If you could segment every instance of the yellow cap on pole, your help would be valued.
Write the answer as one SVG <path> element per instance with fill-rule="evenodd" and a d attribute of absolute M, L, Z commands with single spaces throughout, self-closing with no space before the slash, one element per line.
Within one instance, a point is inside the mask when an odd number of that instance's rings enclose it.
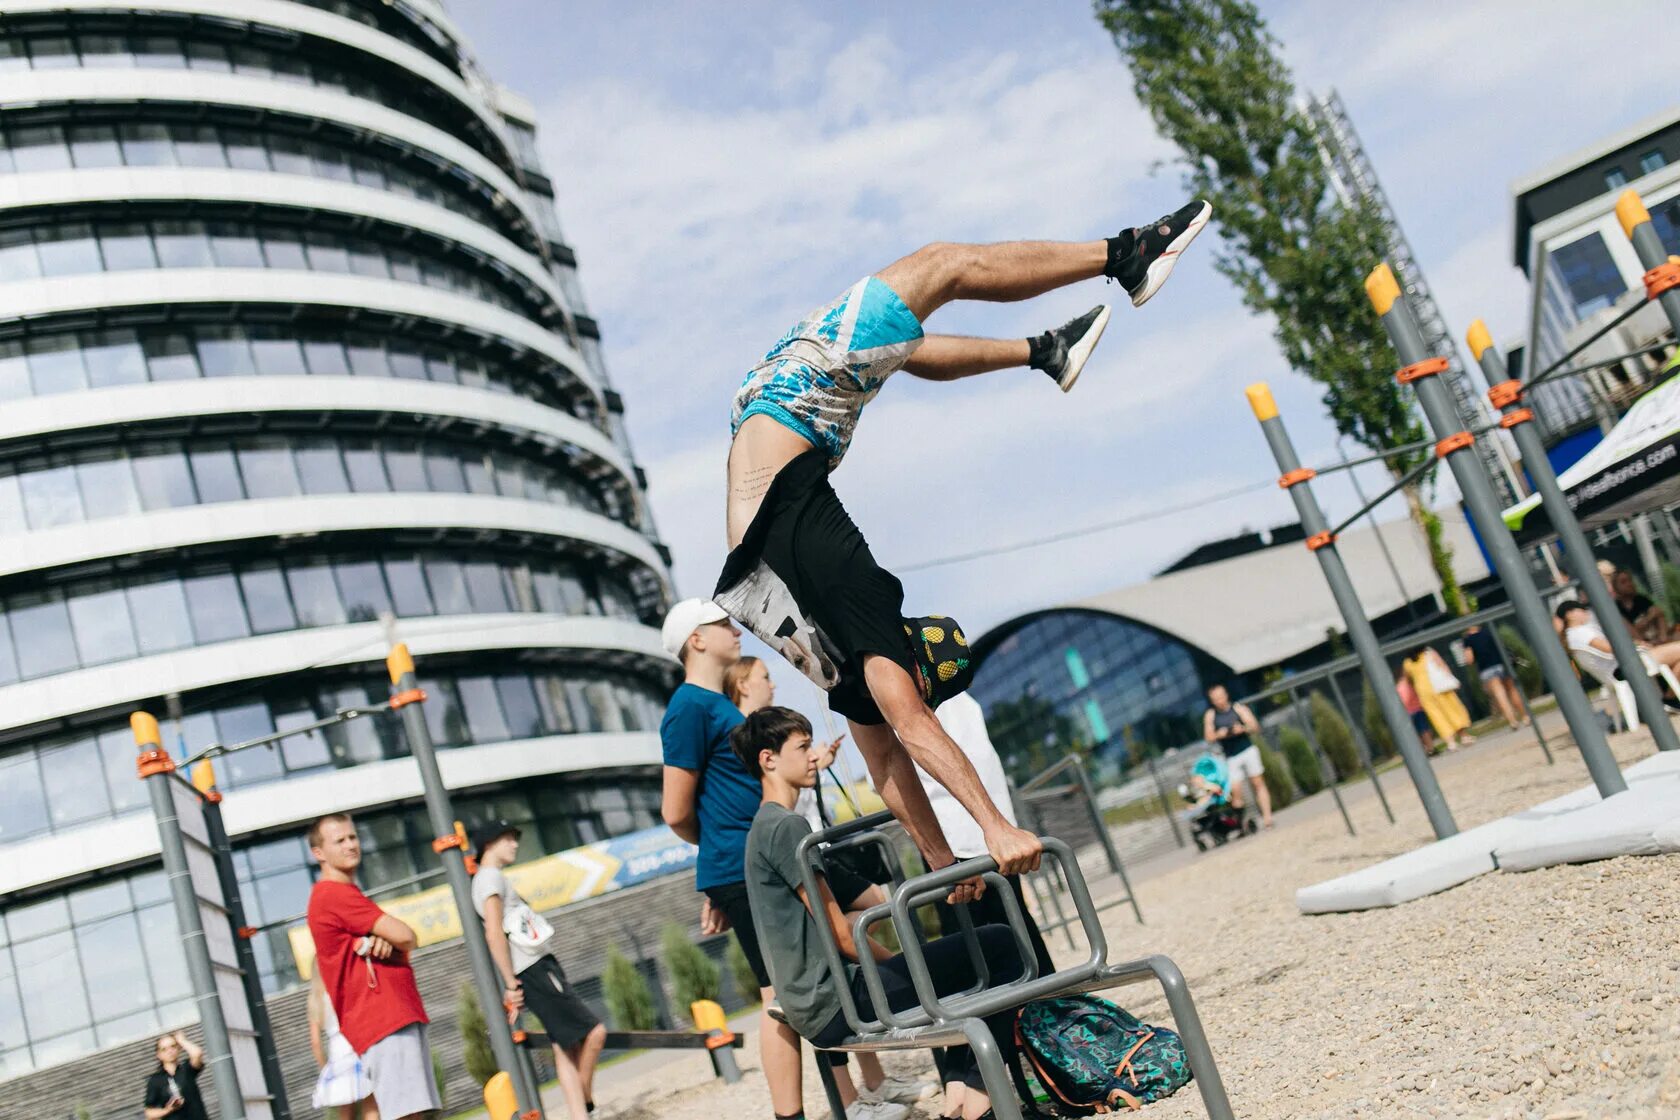
<path fill-rule="evenodd" d="M 1385 262 L 1380 264 L 1370 273 L 1365 282 L 1365 287 L 1369 298 L 1379 317 L 1387 314 L 1400 295 L 1400 287 L 1389 265 Z"/>
<path fill-rule="evenodd" d="M 207 793 L 215 787 L 216 781 L 213 760 L 206 758 L 195 764 L 190 771 L 191 785 L 201 793 Z"/>
<path fill-rule="evenodd" d="M 397 643 L 392 648 L 387 658 L 387 664 L 392 684 L 399 684 L 404 674 L 415 672 L 414 662 L 405 643 Z"/>
<path fill-rule="evenodd" d="M 490 1120 L 511 1120 L 519 1114 L 517 1099 L 510 1074 L 505 1071 L 497 1071 L 484 1085 L 483 1093 L 486 1109 Z"/>
<path fill-rule="evenodd" d="M 137 711 L 131 714 L 130 721 L 131 730 L 136 743 L 141 748 L 161 749 L 161 735 L 158 722 L 155 717 L 143 711 Z"/>
<path fill-rule="evenodd" d="M 1629 187 L 1619 196 L 1615 207 L 1615 211 L 1625 235 L 1631 238 L 1634 228 L 1651 220 L 1650 215 L 1637 192 Z"/>
<path fill-rule="evenodd" d="M 1257 420 L 1263 421 L 1274 418 L 1278 415 L 1278 410 L 1268 383 L 1264 382 L 1257 382 L 1248 386 L 1245 391 L 1247 398 Z"/>
<path fill-rule="evenodd" d="M 1493 345 L 1490 333 L 1484 321 L 1478 318 L 1471 323 L 1466 335 L 1467 343 L 1475 359 L 1479 362 L 1484 352 Z"/>

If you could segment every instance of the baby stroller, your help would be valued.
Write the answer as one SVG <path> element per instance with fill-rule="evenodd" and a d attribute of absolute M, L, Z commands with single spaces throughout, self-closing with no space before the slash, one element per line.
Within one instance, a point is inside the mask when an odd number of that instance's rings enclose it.
<path fill-rule="evenodd" d="M 1224 844 L 1233 837 L 1258 831 L 1254 822 L 1245 822 L 1244 810 L 1232 805 L 1229 796 L 1229 779 L 1224 760 L 1208 752 L 1193 763 L 1189 784 L 1179 786 L 1179 791 L 1194 807 L 1188 818 L 1193 839 L 1199 852 Z"/>

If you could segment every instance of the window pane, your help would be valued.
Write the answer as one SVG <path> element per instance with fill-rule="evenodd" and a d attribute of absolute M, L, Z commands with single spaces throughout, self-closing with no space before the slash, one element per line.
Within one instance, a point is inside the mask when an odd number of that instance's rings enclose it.
<path fill-rule="evenodd" d="M 30 279 L 40 276 L 41 269 L 32 234 L 27 229 L 0 231 L 0 281 Z"/>
<path fill-rule="evenodd" d="M 19 679 L 19 673 L 11 638 L 10 625 L 4 612 L 0 612 L 0 684 L 7 684 L 15 682 Z M 2 840 L 4 834 L 0 834 Z"/>
<path fill-rule="evenodd" d="M 411 441 L 385 441 L 384 456 L 392 490 L 399 492 L 423 492 L 427 490 L 427 481 L 418 448 Z"/>
<path fill-rule="evenodd" d="M 39 753 L 41 770 L 53 827 L 57 829 L 109 815 L 110 809 L 104 782 L 96 778 L 103 771 L 96 740 L 90 736 L 42 748 Z"/>
<path fill-rule="evenodd" d="M 239 579 L 253 631 L 257 633 L 268 633 L 294 629 L 297 625 L 285 581 L 277 564 L 248 569 L 240 573 Z"/>
<path fill-rule="evenodd" d="M 447 449 L 429 448 L 424 453 L 425 468 L 428 480 L 428 489 L 434 492 L 464 493 L 467 489 L 459 459 Z"/>
<path fill-rule="evenodd" d="M 306 240 L 307 250 L 310 268 L 318 271 L 342 273 L 348 272 L 350 267 L 349 255 L 340 238 L 317 231 L 309 231 Z"/>
<path fill-rule="evenodd" d="M 21 490 L 30 526 L 36 530 L 84 521 L 84 514 L 73 466 L 64 466 L 29 471 L 19 476 Z"/>
<path fill-rule="evenodd" d="M 150 973 L 155 998 L 163 1003 L 187 997 L 191 992 L 189 976 L 172 905 L 165 903 L 140 910 L 138 914 L 142 952 Z"/>
<path fill-rule="evenodd" d="M 463 464 L 465 479 L 469 493 L 485 495 L 494 495 L 498 493 L 487 455 L 473 455 L 465 460 Z"/>
<path fill-rule="evenodd" d="M 343 493 L 350 491 L 350 483 L 337 445 L 332 443 L 298 445 L 293 452 L 304 493 L 311 494 Z"/>
<path fill-rule="evenodd" d="M 100 226 L 99 241 L 106 271 L 144 270 L 157 267 L 157 260 L 147 228 L 143 223 L 108 223 Z"/>
<path fill-rule="evenodd" d="M 28 365 L 36 396 L 79 390 L 87 387 L 85 368 L 76 337 L 72 335 L 59 335 L 31 340 L 28 344 Z"/>
<path fill-rule="evenodd" d="M 264 250 L 268 268 L 306 271 L 309 267 L 303 246 L 297 231 L 282 230 L 267 232 L 263 237 Z"/>
<path fill-rule="evenodd" d="M 200 363 L 206 377 L 248 375 L 256 371 L 248 339 L 240 328 L 202 328 L 198 336 L 197 345 Z"/>
<path fill-rule="evenodd" d="M 387 559 L 383 563 L 396 614 L 401 617 L 429 616 L 433 610 L 420 562 L 415 558 Z"/>
<path fill-rule="evenodd" d="M 185 46 L 189 69 L 229 72 L 231 68 L 226 48 L 223 44 L 200 41 L 188 41 Z"/>
<path fill-rule="evenodd" d="M 46 801 L 35 752 L 27 749 L 0 758 L 0 840 L 9 843 L 26 836 L 45 831 L 48 826 Z"/>
<path fill-rule="evenodd" d="M 104 1022 L 144 1010 L 152 1004 L 149 978 L 134 953 L 138 940 L 138 930 L 134 914 L 128 910 L 126 886 L 120 885 L 124 912 L 89 922 L 78 921 L 77 932 L 83 974 L 87 983 L 93 1016 L 96 1021 Z"/>
<path fill-rule="evenodd" d="M 343 344 L 335 341 L 317 341 L 312 340 L 302 343 L 307 362 L 309 373 L 318 375 L 348 375 L 350 370 Z"/>
<path fill-rule="evenodd" d="M 1667 163 L 1663 154 L 1660 150 L 1652 150 L 1642 155 L 1640 161 L 1641 174 L 1649 174 L 1662 168 Z"/>
<path fill-rule="evenodd" d="M 449 559 L 428 557 L 424 562 L 432 599 L 439 615 L 466 614 L 472 612 L 471 600 L 468 595 L 463 572 L 459 563 Z"/>
<path fill-rule="evenodd" d="M 164 166 L 175 163 L 168 128 L 160 123 L 132 123 L 121 125 L 119 132 L 125 162 L 132 166 Z"/>
<path fill-rule="evenodd" d="M 123 161 L 114 126 L 93 125 L 74 127 L 69 130 L 69 139 L 73 163 L 78 168 L 98 168 L 120 166 Z"/>
<path fill-rule="evenodd" d="M 203 223 L 195 221 L 159 221 L 154 224 L 153 240 L 160 263 L 164 268 L 205 268 L 214 266 L 215 261 L 211 251 L 208 234 Z"/>
<path fill-rule="evenodd" d="M 212 254 L 216 264 L 221 267 L 262 268 L 264 264 L 260 243 L 251 226 L 237 223 L 210 223 L 209 228 Z"/>
<path fill-rule="evenodd" d="M 508 612 L 511 608 L 501 576 L 500 567 L 495 562 L 469 562 L 463 566 L 470 600 L 475 612 L 486 613 Z"/>
<path fill-rule="evenodd" d="M 247 493 L 252 498 L 271 498 L 295 496 L 302 492 L 289 448 L 274 443 L 239 447 L 238 457 L 241 474 L 245 480 Z"/>
<path fill-rule="evenodd" d="M 22 345 L 16 342 L 0 343 L 0 400 L 22 399 L 31 395 L 32 391 L 29 381 L 27 360 L 24 356 Z M 0 281 L 5 278 L 0 274 Z"/>
<path fill-rule="evenodd" d="M 256 170 L 270 170 L 270 164 L 266 145 L 260 135 L 242 130 L 226 130 L 223 134 L 225 150 L 229 166 L 239 169 Z"/>
<path fill-rule="evenodd" d="M 227 162 L 222 146 L 213 127 L 177 124 L 170 127 L 176 158 L 180 165 L 191 167 L 226 167 Z"/>
<path fill-rule="evenodd" d="M 36 232 L 36 247 L 41 263 L 42 273 L 46 276 L 79 275 L 101 271 L 102 266 L 97 242 L 90 223 L 65 223 L 54 227 L 43 227 Z"/>
<path fill-rule="evenodd" d="M 383 456 L 379 448 L 368 442 L 345 442 L 344 447 L 344 458 L 352 490 L 359 493 L 387 492 L 392 488 L 386 474 Z"/>
<path fill-rule="evenodd" d="M 383 612 L 391 611 L 391 604 L 378 562 L 373 561 L 358 562 L 340 562 L 334 566 L 346 611 L 351 622 L 377 620 Z"/>
<path fill-rule="evenodd" d="M 145 356 L 133 331 L 105 331 L 87 338 L 83 353 L 89 384 L 95 388 L 114 385 L 145 382 L 146 378 Z"/>
<path fill-rule="evenodd" d="M 141 508 L 139 495 L 135 487 L 134 476 L 126 457 L 81 463 L 76 470 L 86 516 L 90 519 L 126 515 L 139 512 Z"/>
<path fill-rule="evenodd" d="M 395 377 L 419 380 L 425 380 L 426 376 L 424 363 L 419 355 L 411 351 L 399 350 L 392 348 L 388 355 L 392 373 Z"/>
<path fill-rule="evenodd" d="M 390 375 L 389 365 L 386 353 L 382 345 L 376 340 L 359 337 L 348 342 L 346 348 L 351 369 L 355 375 L 364 376 L 386 377 Z"/>
<path fill-rule="evenodd" d="M 179 451 L 169 450 L 135 456 L 130 462 L 142 505 L 147 510 L 174 508 L 196 504 L 198 499 L 186 455 Z"/>
<path fill-rule="evenodd" d="M 286 577 L 300 626 L 320 626 L 338 624 L 346 621 L 342 602 L 330 567 L 323 562 L 310 565 L 286 565 Z"/>
<path fill-rule="evenodd" d="M 113 812 L 119 814 L 149 805 L 149 795 L 145 783 L 136 780 L 135 769 L 136 745 L 127 727 L 100 734 L 97 739 L 99 752 L 103 765 L 105 781 Z"/>
<path fill-rule="evenodd" d="M 457 746 L 467 742 L 467 729 L 454 682 L 444 681 L 420 681 L 420 687 L 427 693 L 427 700 L 422 706 L 432 738 L 437 746 Z"/>
<path fill-rule="evenodd" d="M 348 250 L 350 271 L 359 275 L 384 278 L 389 278 L 389 267 L 385 258 L 376 245 L 360 239 L 350 241 Z"/>
<path fill-rule="evenodd" d="M 85 1027 L 89 1020 L 87 1000 L 79 969 L 72 966 L 76 959 L 74 935 L 68 930 L 14 945 L 12 950 L 22 1002 L 32 1038 L 40 1039 Z"/>
<path fill-rule="evenodd" d="M 237 581 L 230 572 L 188 577 L 183 582 L 197 643 L 202 644 L 249 636 L 250 631 Z"/>
<path fill-rule="evenodd" d="M 496 677 L 496 686 L 512 738 L 528 738 L 543 735 L 543 722 L 538 707 L 530 678 L 525 675 Z"/>
<path fill-rule="evenodd" d="M 164 580 L 130 587 L 127 592 L 128 607 L 133 619 L 141 652 L 148 654 L 184 648 L 194 643 L 184 588 L 178 580 Z"/>
<path fill-rule="evenodd" d="M 331 760 L 325 736 L 318 730 L 296 735 L 281 741 L 281 748 L 287 772 L 298 772 L 330 765 Z M 286 710 L 277 710 L 273 713 L 276 730 L 282 731 L 307 725 L 318 720 L 315 712 L 307 707 L 300 705 Z M 300 906 L 295 909 L 276 912 L 272 917 L 281 917 L 301 911 L 304 907 Z"/>
<path fill-rule="evenodd" d="M 267 375 L 303 375 L 306 371 L 302 352 L 296 339 L 289 337 L 255 337 L 250 340 L 256 372 Z"/>
<path fill-rule="evenodd" d="M 222 743 L 230 745 L 271 734 L 275 729 L 267 706 L 261 702 L 220 709 L 216 715 L 217 732 Z M 279 777 L 281 773 L 278 749 L 271 745 L 237 752 L 225 758 L 230 786 L 242 786 Z"/>
<path fill-rule="evenodd" d="M 84 665 L 92 665 L 135 657 L 138 652 L 133 626 L 128 614 L 124 592 L 119 587 L 110 588 L 72 596 L 68 605 L 77 646 Z"/>
<path fill-rule="evenodd" d="M 186 64 L 180 41 L 174 37 L 146 36 L 132 39 L 136 66 L 147 69 L 182 69 Z"/>
<path fill-rule="evenodd" d="M 239 500 L 246 497 L 233 451 L 221 449 L 203 449 L 190 452 L 193 475 L 200 503 L 207 503 Z"/>
<path fill-rule="evenodd" d="M 278 172 L 308 175 L 314 170 L 303 137 L 286 134 L 277 133 L 269 137 L 268 146 L 273 169 Z"/>
<path fill-rule="evenodd" d="M 149 376 L 152 381 L 161 381 L 196 378 L 200 376 L 196 352 L 192 339 L 188 336 L 179 334 L 148 334 L 142 341 Z"/>
<path fill-rule="evenodd" d="M 13 161 L 16 171 L 23 172 L 57 170 L 66 169 L 72 166 L 70 154 L 63 131 L 58 125 L 40 127 L 13 129 L 11 133 Z"/>
<path fill-rule="evenodd" d="M 473 743 L 493 743 L 506 741 L 510 736 L 492 680 L 487 677 L 461 677 L 457 684 L 463 708 L 468 722 L 470 738 Z"/>

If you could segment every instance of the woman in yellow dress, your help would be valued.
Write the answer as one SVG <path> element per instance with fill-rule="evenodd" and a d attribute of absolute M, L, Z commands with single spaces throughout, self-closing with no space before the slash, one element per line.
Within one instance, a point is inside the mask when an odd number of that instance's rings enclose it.
<path fill-rule="evenodd" d="M 1450 751 L 1474 739 L 1463 734 L 1471 723 L 1468 713 L 1458 694 L 1458 679 L 1437 651 L 1427 645 L 1402 665 L 1432 726 Z"/>

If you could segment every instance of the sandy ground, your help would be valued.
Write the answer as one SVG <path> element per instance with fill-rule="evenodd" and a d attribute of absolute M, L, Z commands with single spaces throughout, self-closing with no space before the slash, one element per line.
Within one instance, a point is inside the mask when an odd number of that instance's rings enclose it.
<path fill-rule="evenodd" d="M 1283 814 L 1275 830 L 1200 857 L 1179 856 L 1135 875 L 1146 926 L 1135 925 L 1128 910 L 1105 911 L 1112 960 L 1164 951 L 1180 964 L 1195 996 L 1238 1117 L 1251 1118 L 1398 1116 L 1526 1117 L 1535 1120 L 1680 1117 L 1680 857 L 1634 857 L 1523 874 L 1495 874 L 1395 909 L 1305 918 L 1293 907 L 1293 890 L 1419 846 L 1432 837 L 1403 771 L 1384 776 L 1399 822 L 1390 826 L 1366 785 L 1346 791 L 1358 836 L 1350 837 L 1325 794 Z M 609 1120 L 713 1120 L 769 1116 L 768 1100 L 751 1037 L 740 1054 L 748 1075 L 735 1087 L 713 1081 L 703 1056 L 633 1063 L 603 1073 L 597 1095 Z M 1437 772 L 1460 826 L 1469 827 L 1588 783 L 1585 769 L 1567 744 L 1547 767 L 1528 736 L 1504 735 L 1442 761 Z M 1147 1110 L 1161 1120 L 1205 1115 L 1193 1085 Z M 1151 1021 L 1168 1022 L 1160 994 L 1138 985 L 1117 993 L 1130 1009 Z M 1651 752 L 1648 738 L 1619 735 L 1613 746 L 1624 765 Z M 805 1093 L 810 1117 L 828 1114 L 808 1058 Z M 919 1055 L 888 1055 L 895 1073 L 926 1068 Z"/>

